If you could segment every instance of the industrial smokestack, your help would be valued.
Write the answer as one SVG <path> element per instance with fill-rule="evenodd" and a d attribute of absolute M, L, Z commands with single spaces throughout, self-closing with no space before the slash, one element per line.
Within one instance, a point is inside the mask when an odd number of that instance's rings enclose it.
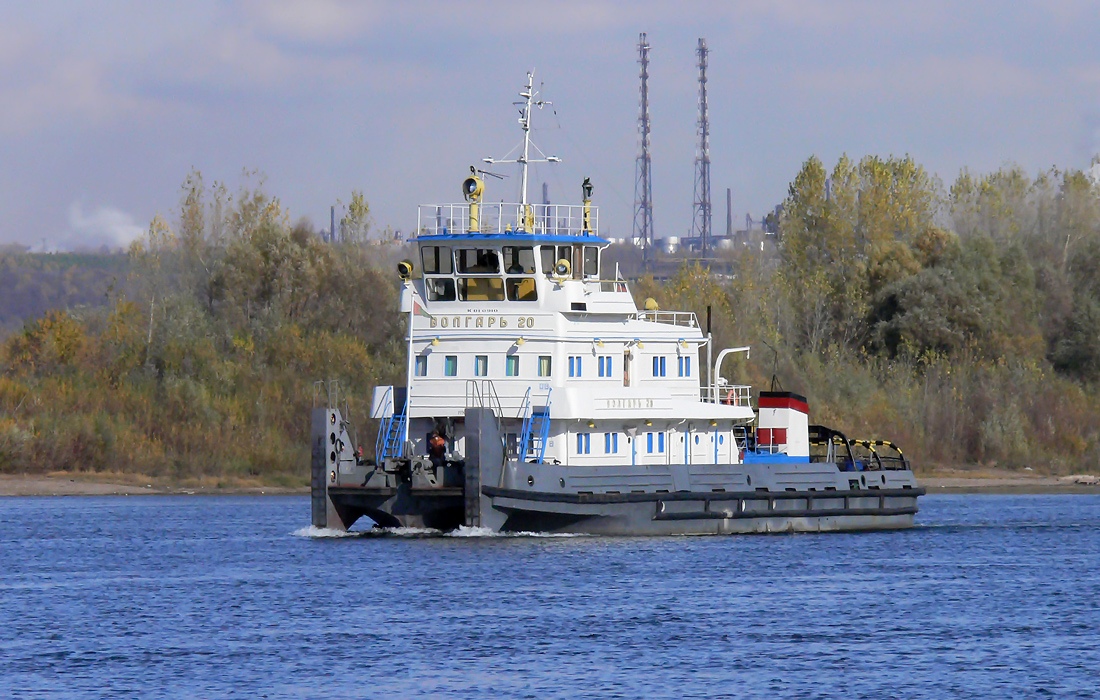
<path fill-rule="evenodd" d="M 726 233 L 727 239 L 732 238 L 733 231 L 732 224 L 732 203 L 731 188 L 727 188 L 726 193 L 726 207 L 727 211 L 726 224 Z"/>

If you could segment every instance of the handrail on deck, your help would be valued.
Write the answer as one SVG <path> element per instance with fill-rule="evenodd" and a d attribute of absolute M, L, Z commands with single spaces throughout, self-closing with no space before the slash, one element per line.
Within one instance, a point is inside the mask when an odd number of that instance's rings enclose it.
<path fill-rule="evenodd" d="M 417 230 L 419 236 L 478 233 L 492 234 L 524 232 L 537 234 L 587 236 L 596 235 L 599 230 L 597 207 L 592 205 L 589 226 L 585 228 L 584 205 L 499 203 L 483 202 L 478 205 L 478 230 L 470 230 L 470 204 L 464 203 L 418 205 Z M 527 219 L 526 211 L 530 212 L 534 230 L 526 230 L 524 223 Z"/>
<path fill-rule="evenodd" d="M 635 312 L 634 319 L 671 325 L 695 328 L 699 327 L 697 316 L 694 312 L 651 310 Z"/>

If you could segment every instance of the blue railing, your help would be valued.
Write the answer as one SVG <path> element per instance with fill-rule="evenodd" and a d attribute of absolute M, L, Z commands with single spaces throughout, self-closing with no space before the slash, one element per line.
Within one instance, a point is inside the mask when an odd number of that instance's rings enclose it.
<path fill-rule="evenodd" d="M 524 461 L 534 461 L 541 464 L 544 459 L 550 425 L 550 390 L 547 390 L 544 405 L 536 408 L 532 404 L 530 387 L 524 396 L 523 423 L 521 433 L 522 452 Z"/>

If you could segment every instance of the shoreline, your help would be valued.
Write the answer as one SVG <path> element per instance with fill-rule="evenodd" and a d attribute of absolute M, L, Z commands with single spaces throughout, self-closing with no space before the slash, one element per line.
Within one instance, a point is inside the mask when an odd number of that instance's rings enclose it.
<path fill-rule="evenodd" d="M 237 495 L 309 495 L 308 486 L 294 487 L 235 483 L 221 487 L 205 485 L 167 484 L 134 475 L 52 473 L 39 475 L 20 475 L 0 474 L 0 497 L 44 496 Z M 931 494 L 944 493 L 963 494 L 1100 494 L 1100 476 L 1081 474 L 1058 477 L 997 470 L 990 472 L 945 471 L 917 477 L 917 482 Z"/>
<path fill-rule="evenodd" d="M 51 473 L 28 475 L 0 474 L 0 497 L 53 496 L 89 496 L 198 495 L 309 495 L 309 487 L 289 487 L 276 485 L 234 484 L 222 487 L 212 487 L 204 485 L 167 484 L 133 475 Z"/>

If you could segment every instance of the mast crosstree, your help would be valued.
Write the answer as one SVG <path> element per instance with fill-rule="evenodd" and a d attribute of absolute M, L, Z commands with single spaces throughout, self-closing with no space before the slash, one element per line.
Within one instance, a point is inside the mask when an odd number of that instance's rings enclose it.
<path fill-rule="evenodd" d="M 542 100 L 538 92 L 533 87 L 534 70 L 527 72 L 527 82 L 519 94 L 523 100 L 513 103 L 519 110 L 520 115 L 519 123 L 523 132 L 522 155 L 513 159 L 504 159 L 484 158 L 483 162 L 490 164 L 502 164 L 517 163 L 521 165 L 521 188 L 520 195 L 521 203 L 525 209 L 529 206 L 528 193 L 528 167 L 530 163 L 557 163 L 562 161 L 558 156 L 545 156 L 539 148 L 531 142 L 530 136 L 532 111 L 533 107 L 540 109 L 553 103 L 549 101 Z M 531 159 L 531 149 L 533 149 L 543 157 Z"/>

